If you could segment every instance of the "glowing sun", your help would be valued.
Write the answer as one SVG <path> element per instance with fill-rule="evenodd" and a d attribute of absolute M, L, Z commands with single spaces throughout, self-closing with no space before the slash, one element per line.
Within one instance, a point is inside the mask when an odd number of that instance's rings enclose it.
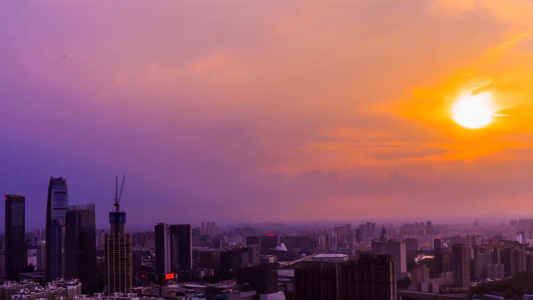
<path fill-rule="evenodd" d="M 457 98 L 451 109 L 452 119 L 461 126 L 472 129 L 481 128 L 487 126 L 493 121 L 493 117 L 496 110 L 492 102 L 492 97 L 490 92 L 486 91 L 474 95 L 470 93 L 464 94 Z"/>

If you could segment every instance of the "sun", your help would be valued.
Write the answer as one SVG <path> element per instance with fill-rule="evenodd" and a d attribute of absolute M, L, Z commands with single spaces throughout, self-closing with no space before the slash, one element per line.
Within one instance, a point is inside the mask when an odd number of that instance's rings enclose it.
<path fill-rule="evenodd" d="M 491 92 L 488 91 L 475 94 L 467 93 L 457 98 L 451 109 L 452 118 L 457 124 L 470 129 L 482 128 L 492 123 L 494 114 L 496 110 L 492 101 L 492 97 Z"/>

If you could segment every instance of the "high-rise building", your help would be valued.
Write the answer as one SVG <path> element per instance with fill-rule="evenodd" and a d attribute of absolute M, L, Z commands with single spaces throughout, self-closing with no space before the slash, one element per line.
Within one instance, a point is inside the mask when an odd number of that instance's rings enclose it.
<path fill-rule="evenodd" d="M 27 265 L 27 259 L 25 239 L 25 197 L 20 195 L 5 195 L 5 224 L 6 258 L 6 279 L 11 280 L 18 280 L 18 274 L 22 272 Z"/>
<path fill-rule="evenodd" d="M 341 288 L 341 262 L 306 261 L 301 264 L 294 270 L 295 278 L 295 293 L 296 299 L 307 300 L 337 300 L 346 299 Z"/>
<path fill-rule="evenodd" d="M 470 248 L 463 244 L 454 244 L 452 247 L 452 262 L 453 282 L 456 287 L 461 287 L 466 288 L 470 286 Z"/>
<path fill-rule="evenodd" d="M 132 234 L 125 231 L 126 217 L 126 213 L 119 210 L 120 197 L 116 194 L 115 199 L 115 210 L 109 213 L 110 233 L 105 235 L 105 279 L 107 292 L 112 294 L 116 292 L 129 293 L 132 291 Z"/>
<path fill-rule="evenodd" d="M 406 248 L 404 242 L 394 241 L 390 240 L 372 241 L 372 254 L 390 255 L 395 262 L 395 274 L 396 278 L 400 279 L 407 271 Z"/>
<path fill-rule="evenodd" d="M 395 262 L 390 255 L 377 255 L 366 253 L 362 253 L 356 262 L 352 262 L 346 263 L 341 266 L 341 289 L 342 299 L 369 300 L 393 300 L 397 299 L 397 292 L 395 272 Z"/>
<path fill-rule="evenodd" d="M 162 223 L 158 223 L 155 227 L 156 249 L 156 273 L 166 273 L 171 272 L 187 275 L 182 272 L 188 272 L 192 270 L 192 230 L 190 224 L 185 224 L 169 225 Z"/>
<path fill-rule="evenodd" d="M 155 224 L 155 267 L 156 273 L 162 274 L 163 273 L 169 273 L 171 270 L 171 250 L 170 229 L 170 225 L 162 223 Z"/>
<path fill-rule="evenodd" d="M 66 212 L 68 205 L 68 193 L 66 181 L 63 177 L 57 178 L 51 177 L 50 180 L 48 192 L 47 206 L 46 225 L 46 280 L 49 281 L 64 277 L 65 263 L 64 254 L 65 256 L 65 222 Z"/>
<path fill-rule="evenodd" d="M 188 271 L 192 271 L 192 229 L 190 224 L 178 224 L 176 225 L 170 225 L 171 237 L 171 270 L 176 273 Z"/>
<path fill-rule="evenodd" d="M 96 292 L 97 285 L 96 260 L 96 244 L 95 221 L 95 204 L 82 205 L 68 206 L 66 213 L 66 223 L 65 238 L 66 242 L 65 251 L 65 278 L 79 278 L 82 284 L 83 293 L 90 294 Z"/>
<path fill-rule="evenodd" d="M 36 269 L 40 271 L 44 271 L 46 268 L 46 241 L 42 240 L 41 240 L 39 241 L 38 241 L 36 246 L 37 250 L 37 267 Z"/>

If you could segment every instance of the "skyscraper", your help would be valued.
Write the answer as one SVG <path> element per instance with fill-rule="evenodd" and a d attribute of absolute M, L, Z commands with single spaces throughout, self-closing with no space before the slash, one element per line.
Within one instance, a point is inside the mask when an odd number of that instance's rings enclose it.
<path fill-rule="evenodd" d="M 6 279 L 11 280 L 18 280 L 18 274 L 23 271 L 23 268 L 27 266 L 27 258 L 25 240 L 25 197 L 20 195 L 5 195 L 5 224 L 6 260 Z"/>
<path fill-rule="evenodd" d="M 46 227 L 46 280 L 53 280 L 64 277 L 65 263 L 65 222 L 66 212 L 68 205 L 68 193 L 66 181 L 63 177 L 57 178 L 51 177 L 50 180 L 48 192 L 47 206 Z"/>
<path fill-rule="evenodd" d="M 95 293 L 97 284 L 96 279 L 96 245 L 95 222 L 95 204 L 82 205 L 68 206 L 66 213 L 66 231 L 65 238 L 66 242 L 65 251 L 65 278 L 79 278 L 82 284 L 83 293 L 90 294 Z"/>
<path fill-rule="evenodd" d="M 161 223 L 156 224 L 154 229 L 155 233 L 155 267 L 156 273 L 169 273 L 171 270 L 171 251 L 170 230 L 170 226 L 167 224 Z"/>
<path fill-rule="evenodd" d="M 452 262 L 453 280 L 455 287 L 461 287 L 466 288 L 470 286 L 470 248 L 463 244 L 454 244 L 452 247 Z"/>
<path fill-rule="evenodd" d="M 105 277 L 107 292 L 110 293 L 119 292 L 128 293 L 132 291 L 132 234 L 125 232 L 126 216 L 126 212 L 120 212 L 119 205 L 120 201 L 120 197 L 117 192 L 115 196 L 115 210 L 109 213 L 110 233 L 105 235 Z"/>
<path fill-rule="evenodd" d="M 192 232 L 190 224 L 186 224 L 170 225 L 162 223 L 158 223 L 155 227 L 156 259 L 156 273 L 166 273 L 170 272 L 179 273 L 183 273 L 192 269 Z"/>
<path fill-rule="evenodd" d="M 176 225 L 170 225 L 171 237 L 171 270 L 176 273 L 190 271 L 192 270 L 192 229 L 190 224 L 180 224 Z"/>

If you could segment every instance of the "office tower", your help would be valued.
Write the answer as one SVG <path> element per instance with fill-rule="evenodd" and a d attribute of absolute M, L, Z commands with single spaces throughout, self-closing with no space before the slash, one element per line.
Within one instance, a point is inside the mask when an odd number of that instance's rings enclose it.
<path fill-rule="evenodd" d="M 43 271 L 46 269 L 46 241 L 42 240 L 41 240 L 39 241 L 38 241 L 36 246 L 37 250 L 37 268 L 35 269 Z"/>
<path fill-rule="evenodd" d="M 344 297 L 341 288 L 341 268 L 342 262 L 305 261 L 294 269 L 295 279 L 295 293 L 296 299 L 305 300 L 331 300 L 350 299 Z"/>
<path fill-rule="evenodd" d="M 368 253 L 362 253 L 356 262 L 350 262 L 342 264 L 341 269 L 341 283 L 340 288 L 342 297 L 339 299 L 372 300 L 393 300 L 397 299 L 397 293 L 395 271 L 395 261 L 388 255 L 376 255 Z"/>
<path fill-rule="evenodd" d="M 404 242 L 392 241 L 372 241 L 372 254 L 390 255 L 395 262 L 395 274 L 396 278 L 401 278 L 407 271 L 406 248 Z"/>
<path fill-rule="evenodd" d="M 50 180 L 48 192 L 47 206 L 46 227 L 46 280 L 49 281 L 64 277 L 65 259 L 64 261 L 65 241 L 65 224 L 66 210 L 68 206 L 68 193 L 66 181 L 63 177 L 57 178 L 51 177 Z"/>
<path fill-rule="evenodd" d="M 453 280 L 455 287 L 461 287 L 465 288 L 469 287 L 470 283 L 470 248 L 463 244 L 454 244 L 452 247 L 452 262 Z"/>
<path fill-rule="evenodd" d="M 433 248 L 435 252 L 440 252 L 442 247 L 442 242 L 440 237 L 435 237 L 434 240 L 434 244 Z"/>
<path fill-rule="evenodd" d="M 190 271 L 192 270 L 192 229 L 190 224 L 179 224 L 177 225 L 170 225 L 171 245 L 171 270 L 176 273 Z"/>
<path fill-rule="evenodd" d="M 126 212 L 120 212 L 120 198 L 118 195 L 118 182 L 116 182 L 117 190 L 115 197 L 115 210 L 109 213 L 110 230 L 110 234 L 106 234 L 105 239 L 105 278 L 107 292 L 111 294 L 117 292 L 130 293 L 132 290 L 132 234 L 125 231 L 126 217 Z M 124 179 L 121 185 L 124 186 Z M 122 188 L 120 193 L 122 195 Z"/>
<path fill-rule="evenodd" d="M 6 279 L 11 280 L 18 280 L 18 274 L 22 272 L 27 265 L 27 258 L 25 240 L 25 197 L 20 195 L 5 195 L 5 223 L 6 257 Z"/>
<path fill-rule="evenodd" d="M 171 269 L 171 253 L 170 230 L 170 226 L 166 224 L 162 223 L 155 224 L 155 267 L 156 273 L 162 274 L 163 273 L 170 273 Z"/>
<path fill-rule="evenodd" d="M 189 224 L 168 225 L 163 223 L 159 223 L 155 225 L 156 271 L 158 273 L 167 273 L 171 272 L 176 273 L 180 273 L 187 272 L 192 270 L 192 234 L 191 225 Z"/>
<path fill-rule="evenodd" d="M 96 292 L 97 285 L 96 260 L 96 244 L 95 221 L 95 204 L 82 205 L 68 206 L 66 213 L 66 222 L 65 239 L 66 243 L 65 250 L 65 278 L 79 278 L 82 284 L 83 293 L 90 294 Z"/>

